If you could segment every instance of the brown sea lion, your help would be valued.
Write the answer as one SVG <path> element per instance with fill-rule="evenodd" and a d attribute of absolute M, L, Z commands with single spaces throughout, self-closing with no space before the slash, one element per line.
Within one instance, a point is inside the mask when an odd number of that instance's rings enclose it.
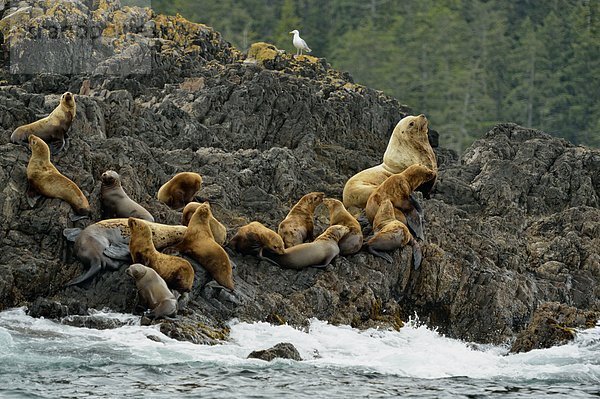
<path fill-rule="evenodd" d="M 162 185 L 158 191 L 157 196 L 158 200 L 164 203 L 174 210 L 179 210 L 192 200 L 194 196 L 199 190 L 202 182 L 202 178 L 199 174 L 191 172 L 181 172 L 172 177 L 169 181 Z"/>
<path fill-rule="evenodd" d="M 285 253 L 281 255 L 270 253 L 265 253 L 265 256 L 271 259 L 282 267 L 292 269 L 302 269 L 308 267 L 314 267 L 321 268 L 325 267 L 339 254 L 340 250 L 338 244 L 340 239 L 349 233 L 350 229 L 346 226 L 339 225 L 335 225 L 329 227 L 311 243 L 304 243 L 285 249 Z"/>
<path fill-rule="evenodd" d="M 419 186 L 435 177 L 435 173 L 425 166 L 415 164 L 408 167 L 405 171 L 393 175 L 388 178 L 370 195 L 365 208 L 365 212 L 368 219 L 372 223 L 380 205 L 385 199 L 390 199 L 395 207 L 396 218 L 407 225 L 414 233 L 416 237 L 423 239 L 421 208 L 417 201 L 410 194 Z"/>
<path fill-rule="evenodd" d="M 322 203 L 325 194 L 321 192 L 312 192 L 305 195 L 293 206 L 284 220 L 279 224 L 277 233 L 283 238 L 286 248 L 289 248 L 302 243 L 307 240 L 312 240 L 314 236 L 314 223 L 313 218 L 315 208 Z"/>
<path fill-rule="evenodd" d="M 63 235 L 70 241 L 74 241 L 74 251 L 77 258 L 88 267 L 87 272 L 70 281 L 67 286 L 79 284 L 96 275 L 100 270 L 105 269 L 117 270 L 123 263 L 130 260 L 129 243 L 131 234 L 128 224 L 128 219 L 124 218 L 102 220 L 89 226 L 82 230 L 78 228 L 68 228 L 63 230 Z M 179 242 L 184 237 L 186 226 L 173 226 L 150 222 L 146 222 L 152 232 L 152 238 L 155 248 L 161 249 Z"/>
<path fill-rule="evenodd" d="M 359 252 L 363 244 L 363 236 L 360 224 L 346 209 L 341 201 L 331 198 L 325 198 L 322 203 L 328 207 L 330 214 L 330 226 L 337 225 L 342 225 L 347 226 L 351 231 L 339 241 L 338 245 L 340 249 L 340 254 L 345 256 Z"/>
<path fill-rule="evenodd" d="M 175 256 L 161 253 L 156 250 L 152 240 L 152 232 L 149 225 L 144 220 L 133 218 L 128 218 L 128 224 L 130 231 L 129 251 L 133 262 L 144 264 L 157 272 L 165 281 L 170 288 L 181 293 L 190 292 L 192 288 L 194 280 L 194 270 L 191 264 L 185 259 Z"/>
<path fill-rule="evenodd" d="M 67 92 L 62 95 L 58 106 L 46 117 L 32 123 L 18 127 L 14 131 L 11 136 L 11 142 L 16 143 L 26 143 L 30 135 L 35 135 L 48 143 L 52 149 L 52 154 L 56 154 L 64 148 L 66 135 L 71 125 L 76 113 L 76 107 L 74 94 Z"/>
<path fill-rule="evenodd" d="M 217 283 L 230 290 L 234 290 L 234 285 L 231 261 L 225 251 L 214 239 L 210 226 L 210 219 L 212 215 L 210 207 L 206 202 L 199 205 L 190 220 L 187 229 L 183 238 L 179 243 L 169 249 L 188 255 L 198 262 L 205 268 Z"/>
<path fill-rule="evenodd" d="M 371 193 L 387 178 L 393 174 L 401 173 L 412 164 L 420 164 L 425 166 L 434 172 L 434 177 L 418 189 L 424 192 L 426 199 L 433 186 L 437 172 L 437 161 L 428 139 L 428 121 L 423 114 L 416 116 L 407 116 L 398 122 L 391 136 L 381 164 L 357 173 L 346 182 L 343 192 L 343 202 L 346 208 L 355 207 L 364 208 Z"/>
<path fill-rule="evenodd" d="M 109 169 L 101 175 L 101 200 L 106 215 L 111 218 L 115 217 L 119 218 L 134 217 L 152 222 L 154 222 L 154 217 L 144 208 L 129 197 L 122 188 L 121 179 L 118 173 Z"/>
<path fill-rule="evenodd" d="M 366 245 L 370 253 L 383 258 L 391 264 L 393 260 L 391 256 L 379 251 L 392 251 L 395 249 L 404 247 L 407 243 L 413 247 L 413 262 L 415 270 L 419 268 L 421 263 L 422 257 L 421 249 L 418 243 L 412 236 L 409 230 L 403 223 L 396 219 L 395 213 L 396 211 L 390 199 L 385 199 L 380 205 L 373 222 L 373 226 L 374 236 L 367 241 Z"/>
<path fill-rule="evenodd" d="M 215 240 L 219 245 L 223 245 L 226 241 L 227 233 L 226 227 L 216 219 L 212 213 L 212 208 L 211 210 L 210 225 L 211 231 Z M 183 210 L 182 220 L 181 225 L 188 226 L 190 220 L 195 211 L 201 203 L 195 202 L 190 202 L 185 206 Z M 209 202 L 205 201 L 204 204 L 206 204 L 210 207 Z"/>
<path fill-rule="evenodd" d="M 255 255 L 264 260 L 271 261 L 263 256 L 263 248 L 276 254 L 284 254 L 285 245 L 281 237 L 274 231 L 257 221 L 252 222 L 239 228 L 237 232 L 227 245 L 239 253 L 246 254 Z"/>
<path fill-rule="evenodd" d="M 38 193 L 51 198 L 59 198 L 69 203 L 77 215 L 89 215 L 90 211 L 90 207 L 87 199 L 77 185 L 72 181 L 60 173 L 50 161 L 50 153 L 48 145 L 40 138 L 32 134 L 29 137 L 29 143 L 32 153 L 27 168 L 27 175 L 29 186 L 28 195 L 33 201 L 29 203 L 33 206 L 35 203 L 34 194 Z"/>
<path fill-rule="evenodd" d="M 137 263 L 128 267 L 127 274 L 135 279 L 138 294 L 141 298 L 143 303 L 149 310 L 145 315 L 151 318 L 174 317 L 177 312 L 177 300 L 175 296 L 169 289 L 163 278 L 154 270 L 141 264 Z"/>

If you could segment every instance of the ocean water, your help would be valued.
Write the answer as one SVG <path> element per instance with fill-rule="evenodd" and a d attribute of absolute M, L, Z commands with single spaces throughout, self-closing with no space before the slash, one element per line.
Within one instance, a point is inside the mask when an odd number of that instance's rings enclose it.
<path fill-rule="evenodd" d="M 474 398 L 495 397 L 600 397 L 600 326 L 580 332 L 574 342 L 567 345 L 521 354 L 509 354 L 506 347 L 477 345 L 447 338 L 416 322 L 409 322 L 400 332 L 371 329 L 364 331 L 314 320 L 307 331 L 264 323 L 243 323 L 231 321 L 231 341 L 217 346 L 199 345 L 173 340 L 160 333 L 156 326 L 139 327 L 137 316 L 102 312 L 101 317 L 116 318 L 133 324 L 110 330 L 98 330 L 62 325 L 49 320 L 31 318 L 20 308 L 0 312 L 0 398 L 80 398 L 84 397 L 129 398 L 168 398 L 191 397 L 214 398 L 277 398 L 283 395 L 296 398 L 401 397 L 435 398 L 454 397 Z M 280 342 L 293 342 L 304 360 L 300 362 L 280 359 L 270 362 L 246 358 L 251 351 L 270 347 Z M 160 342 L 152 341 L 148 336 L 158 338 Z"/>

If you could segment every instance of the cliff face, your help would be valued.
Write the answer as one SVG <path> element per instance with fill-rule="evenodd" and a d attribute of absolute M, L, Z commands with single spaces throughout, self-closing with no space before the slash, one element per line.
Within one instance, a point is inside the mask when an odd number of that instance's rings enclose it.
<path fill-rule="evenodd" d="M 274 229 L 294 203 L 307 192 L 320 191 L 340 199 L 345 181 L 356 172 L 379 163 L 394 125 L 410 111 L 396 100 L 352 82 L 351 77 L 332 69 L 324 60 L 311 57 L 292 58 L 265 44 L 254 45 L 247 57 L 228 45 L 213 29 L 174 17 L 159 16 L 146 9 L 120 7 L 118 3 L 106 0 L 81 2 L 31 2 L 31 9 L 5 9 L 0 28 L 10 46 L 11 60 L 0 73 L 0 206 L 4 218 L 0 232 L 0 309 L 29 303 L 32 314 L 54 317 L 86 313 L 87 307 L 132 311 L 136 289 L 124 271 L 102 273 L 86 286 L 63 289 L 64 284 L 83 270 L 61 233 L 65 227 L 83 227 L 101 219 L 99 176 L 108 168 L 120 172 L 126 192 L 163 223 L 178 224 L 182 215 L 165 207 L 154 198 L 159 186 L 179 171 L 197 171 L 205 179 L 199 195 L 212 203 L 214 215 L 228 227 L 230 237 L 243 224 L 255 219 Z M 459 158 L 447 150 L 436 149 L 440 166 L 439 182 L 431 199 L 422 201 L 426 214 L 426 240 L 423 263 L 418 271 L 412 270 L 410 249 L 395 252 L 393 266 L 366 253 L 338 259 L 325 270 L 286 271 L 251 257 L 233 255 L 236 290 L 233 294 L 207 283 L 208 275 L 199 268 L 189 309 L 177 322 L 163 323 L 163 331 L 175 337 L 206 343 L 227 336 L 223 322 L 233 317 L 304 325 L 310 317 L 361 327 L 384 325 L 400 328 L 402 321 L 414 314 L 452 336 L 480 342 L 503 342 L 525 328 L 538 305 L 552 300 L 582 310 L 600 311 L 600 151 L 576 146 L 536 131 L 505 123 L 494 128 Z M 32 210 L 25 199 L 28 148 L 8 143 L 12 130 L 52 111 L 64 91 L 78 92 L 85 78 L 91 82 L 91 93 L 77 97 L 77 115 L 70 132 L 70 148 L 52 159 L 59 170 L 77 183 L 87 195 L 94 210 L 90 219 L 71 223 L 68 203 L 43 198 Z M 23 74 L 26 62 L 13 59 L 41 37 L 50 40 L 54 35 L 73 47 L 62 47 L 62 53 L 41 59 L 37 68 L 56 72 Z M 68 54 L 87 54 L 74 70 L 54 70 Z M 78 26 L 96 33 L 79 42 L 74 32 Z M 328 224 L 324 210 L 317 218 L 318 231 Z"/>

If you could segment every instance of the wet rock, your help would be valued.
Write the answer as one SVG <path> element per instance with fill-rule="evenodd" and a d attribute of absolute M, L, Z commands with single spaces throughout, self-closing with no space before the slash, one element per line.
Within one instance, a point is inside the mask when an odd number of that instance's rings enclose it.
<path fill-rule="evenodd" d="M 109 318 L 105 316 L 90 315 L 88 316 L 75 315 L 65 317 L 60 320 L 61 324 L 63 324 L 75 327 L 81 327 L 100 330 L 113 329 L 127 325 L 133 325 L 138 321 L 131 319 L 126 321 L 114 318 Z"/>
<path fill-rule="evenodd" d="M 293 344 L 289 343 L 278 343 L 274 347 L 264 350 L 259 350 L 251 352 L 248 356 L 248 358 L 254 358 L 263 360 L 267 361 L 271 361 L 277 358 L 290 359 L 298 361 L 302 360 L 299 353 Z"/>
<path fill-rule="evenodd" d="M 84 317 L 88 315 L 88 310 L 86 306 L 75 300 L 67 301 L 63 303 L 47 299 L 48 298 L 38 297 L 28 308 L 27 313 L 29 316 L 38 318 L 42 317 L 50 319 L 59 319 L 71 316 L 80 316 Z"/>
<path fill-rule="evenodd" d="M 179 225 L 182 215 L 156 200 L 157 189 L 177 172 L 194 171 L 204 176 L 198 200 L 210 200 L 215 216 L 227 226 L 230 238 L 240 226 L 256 219 L 274 230 L 293 204 L 308 191 L 320 191 L 340 199 L 345 181 L 356 172 L 380 163 L 394 125 L 411 110 L 383 93 L 353 83 L 351 76 L 335 70 L 324 60 L 308 56 L 296 57 L 261 43 L 245 56 L 209 27 L 177 17 L 160 16 L 147 9 L 123 8 L 115 0 L 93 2 L 35 2 L 44 14 L 25 20 L 9 33 L 19 49 L 39 37 L 47 39 L 60 28 L 69 47 L 60 48 L 50 57 L 39 57 L 41 73 L 9 73 L 8 66 L 17 67 L 19 60 L 11 60 L 0 72 L 0 207 L 4 216 L 0 233 L 0 309 L 32 304 L 41 298 L 57 304 L 40 303 L 31 314 L 59 319 L 72 313 L 65 304 L 130 313 L 136 309 L 136 288 L 124 270 L 103 271 L 80 287 L 64 287 L 67 282 L 85 271 L 61 233 L 66 227 L 84 227 L 103 218 L 99 198 L 101 173 L 111 168 L 121 174 L 125 191 L 163 223 Z M 430 199 L 419 198 L 426 213 L 422 268 L 413 271 L 410 248 L 393 252 L 393 265 L 365 253 L 338 258 L 326 270 L 284 270 L 250 256 L 232 255 L 236 289 L 232 293 L 214 284 L 202 267 L 195 265 L 196 277 L 188 308 L 173 321 L 157 321 L 167 336 L 199 343 L 216 343 L 228 338 L 227 320 L 260 321 L 306 326 L 311 317 L 359 328 L 381 327 L 398 329 L 415 312 L 431 326 L 452 337 L 479 342 L 506 342 L 526 327 L 540 303 L 554 301 L 583 310 L 600 310 L 600 193 L 600 150 L 576 146 L 538 131 L 511 124 L 499 124 L 460 156 L 439 146 L 435 149 L 440 167 L 438 183 Z M 72 223 L 70 206 L 61 200 L 42 198 L 32 209 L 26 201 L 28 148 L 8 142 L 13 129 L 48 114 L 56 106 L 60 94 L 68 90 L 78 93 L 84 80 L 91 82 L 88 95 L 77 96 L 77 115 L 69 132 L 71 147 L 51 159 L 58 169 L 80 186 L 92 206 L 91 218 Z M 52 63 L 64 61 L 65 54 L 81 54 L 80 65 L 54 71 Z M 79 23 L 95 38 L 85 45 L 75 40 Z M 151 73 L 130 74 L 126 67 L 135 61 L 151 67 Z M 431 143 L 443 142 L 444 132 L 435 132 L 435 121 L 431 121 Z M 327 218 L 317 211 L 316 233 L 327 227 Z"/>
<path fill-rule="evenodd" d="M 595 327 L 600 317 L 600 312 L 586 311 L 582 311 L 570 306 L 554 302 L 552 303 L 546 303 L 537 308 L 529 325 L 522 331 L 518 334 L 516 339 L 511 348 L 511 352 L 527 352 L 534 349 L 541 349 L 563 344 L 573 340 L 576 335 L 576 329 Z"/>

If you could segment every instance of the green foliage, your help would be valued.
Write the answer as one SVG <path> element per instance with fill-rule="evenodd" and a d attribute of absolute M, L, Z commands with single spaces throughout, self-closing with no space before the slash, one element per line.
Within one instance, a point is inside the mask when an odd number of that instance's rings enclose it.
<path fill-rule="evenodd" d="M 575 143 L 600 146 L 600 2 L 585 0 L 563 0 L 504 2 L 481 0 L 225 0 L 218 2 L 203 0 L 153 0 L 152 5 L 158 12 L 179 13 L 192 20 L 213 26 L 238 48 L 246 51 L 252 42 L 267 41 L 289 52 L 295 52 L 289 30 L 298 29 L 313 51 L 313 55 L 326 58 L 336 68 L 348 70 L 359 83 L 382 90 L 413 108 L 415 114 L 426 113 L 432 127 L 440 131 L 442 144 L 460 151 L 498 122 L 514 122 L 562 136 Z"/>

